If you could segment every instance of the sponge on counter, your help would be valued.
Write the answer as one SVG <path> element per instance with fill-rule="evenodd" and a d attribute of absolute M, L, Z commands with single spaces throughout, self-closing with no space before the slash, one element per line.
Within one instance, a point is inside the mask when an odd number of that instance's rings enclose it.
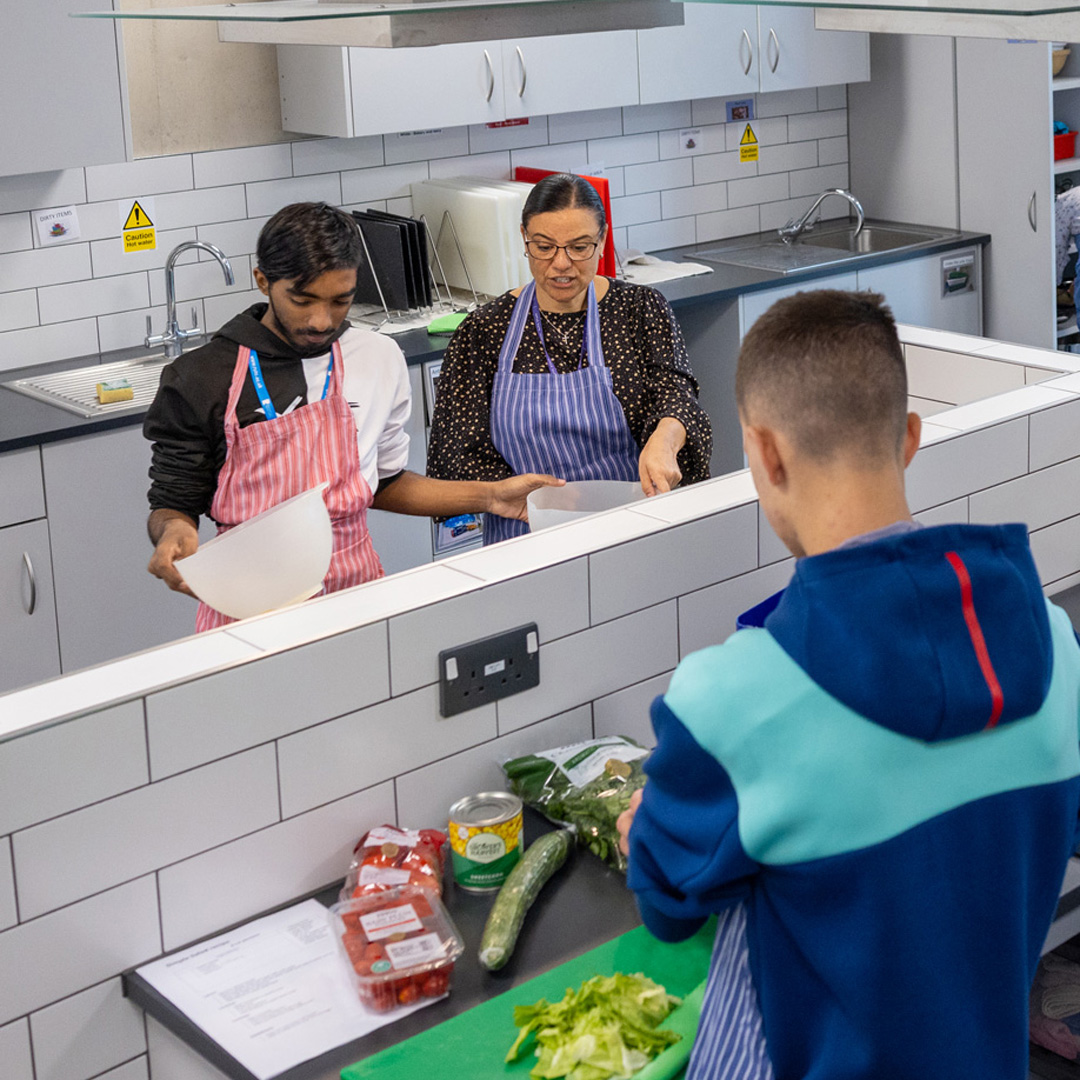
<path fill-rule="evenodd" d="M 102 404 L 133 400 L 134 392 L 129 382 L 125 379 L 110 382 L 96 383 L 96 390 L 98 401 Z"/>

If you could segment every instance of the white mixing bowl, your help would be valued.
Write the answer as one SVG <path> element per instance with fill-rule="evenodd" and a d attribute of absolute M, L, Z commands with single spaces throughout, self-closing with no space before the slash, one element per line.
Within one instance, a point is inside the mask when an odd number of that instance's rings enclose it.
<path fill-rule="evenodd" d="M 194 593 L 209 606 L 234 619 L 246 618 L 304 601 L 319 591 L 330 564 L 333 544 L 331 521 L 322 495 L 329 484 L 323 483 L 269 509 L 202 544 L 194 554 L 176 562 L 177 569 Z"/>
<path fill-rule="evenodd" d="M 561 487 L 543 487 L 531 492 L 527 498 L 528 518 L 531 532 L 582 518 L 591 514 L 616 508 L 646 498 L 638 481 L 585 480 L 568 483 Z"/>

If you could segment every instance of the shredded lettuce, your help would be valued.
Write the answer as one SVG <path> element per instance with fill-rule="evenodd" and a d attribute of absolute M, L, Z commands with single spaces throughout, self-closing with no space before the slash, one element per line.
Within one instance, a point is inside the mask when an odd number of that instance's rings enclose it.
<path fill-rule="evenodd" d="M 589 979 L 576 991 L 568 988 L 562 1001 L 550 1005 L 544 998 L 530 1006 L 515 1006 L 514 1021 L 521 1031 L 506 1057 L 507 1063 L 518 1060 L 531 1034 L 535 1035 L 537 1061 L 529 1075 L 537 1080 L 627 1080 L 668 1046 L 680 1040 L 678 1032 L 656 1028 L 681 1001 L 644 975 L 619 973 Z"/>

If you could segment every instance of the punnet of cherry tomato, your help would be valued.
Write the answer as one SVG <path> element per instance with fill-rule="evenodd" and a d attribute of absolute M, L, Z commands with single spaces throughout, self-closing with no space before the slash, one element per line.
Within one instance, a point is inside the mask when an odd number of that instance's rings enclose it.
<path fill-rule="evenodd" d="M 437 829 L 410 830 L 388 825 L 382 825 L 369 831 L 358 841 L 339 899 L 344 901 L 355 897 L 411 884 L 428 890 L 441 897 L 445 871 L 447 836 Z"/>
<path fill-rule="evenodd" d="M 438 998 L 448 994 L 455 961 L 464 950 L 463 941 L 436 892 L 427 887 L 407 884 L 367 893 L 339 903 L 328 909 L 333 929 L 362 1004 L 373 1011 L 382 1013 L 418 1002 L 424 998 Z"/>

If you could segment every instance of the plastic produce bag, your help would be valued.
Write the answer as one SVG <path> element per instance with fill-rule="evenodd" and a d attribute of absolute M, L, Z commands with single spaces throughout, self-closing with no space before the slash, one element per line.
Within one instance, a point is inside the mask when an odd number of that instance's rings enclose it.
<path fill-rule="evenodd" d="M 576 834 L 578 842 L 615 868 L 625 872 L 626 860 L 620 851 L 616 820 L 628 807 L 632 794 L 646 783 L 642 764 L 650 751 L 627 737 L 613 736 L 557 748 L 508 760 L 502 765 L 511 791 L 550 820 L 568 827 Z"/>
<path fill-rule="evenodd" d="M 340 896 L 341 901 L 402 886 L 410 885 L 426 889 L 441 897 L 445 866 L 447 837 L 442 831 L 432 829 L 410 830 L 384 825 L 367 832 L 358 842 Z"/>

